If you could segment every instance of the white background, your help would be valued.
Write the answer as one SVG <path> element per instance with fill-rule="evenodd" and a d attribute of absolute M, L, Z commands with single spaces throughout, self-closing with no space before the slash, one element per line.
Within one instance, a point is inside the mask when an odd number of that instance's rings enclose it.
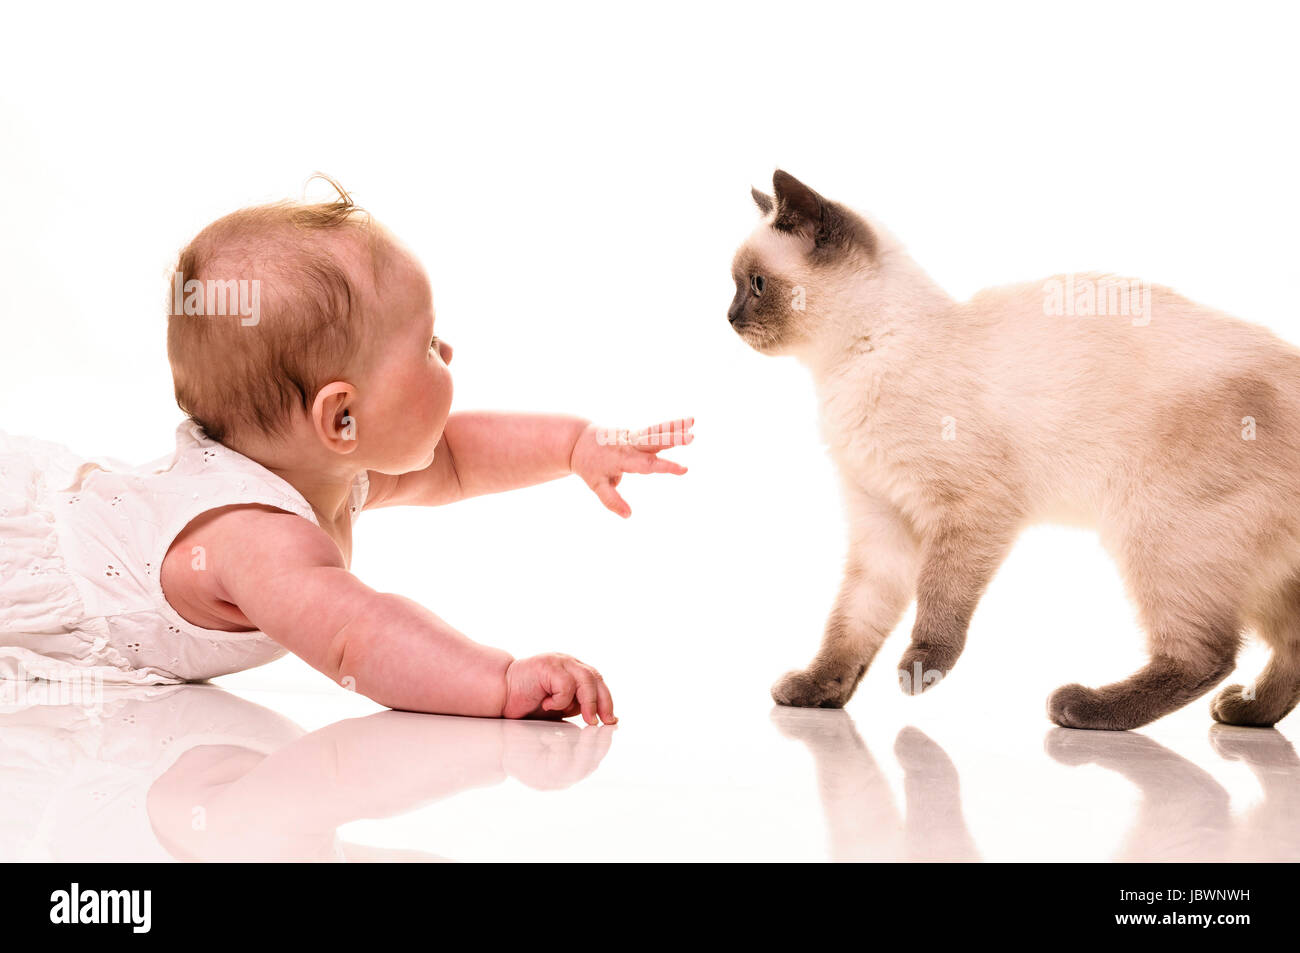
<path fill-rule="evenodd" d="M 176 252 L 203 224 L 239 206 L 298 194 L 311 171 L 327 170 L 421 255 L 432 277 L 442 335 L 455 345 L 456 407 L 570 411 L 619 427 L 694 414 L 697 443 L 671 455 L 692 468 L 687 477 L 628 477 L 623 488 L 635 515 L 620 522 L 575 479 L 434 511 L 372 511 L 358 527 L 354 570 L 373 586 L 417 598 L 473 637 L 523 655 L 558 649 L 595 663 L 607 677 L 624 723 L 657 718 L 699 724 L 739 708 L 768 709 L 768 684 L 812 656 L 838 583 L 843 543 L 835 476 L 818 440 L 810 380 L 796 363 L 752 353 L 727 326 L 730 257 L 757 220 L 748 192 L 783 167 L 826 195 L 877 215 L 946 289 L 961 298 L 987 285 L 1094 267 L 1142 276 L 1300 341 L 1295 30 L 1281 6 L 1093 3 L 1073 5 L 657 5 L 653 8 L 490 6 L 220 4 L 201 8 L 35 5 L 8 12 L 0 46 L 0 369 L 1 427 L 137 463 L 168 453 L 176 420 L 164 345 L 166 273 Z M 1143 661 L 1143 643 L 1115 570 L 1088 532 L 1044 527 L 1025 536 L 978 608 L 963 661 L 940 689 L 914 700 L 898 695 L 893 664 L 906 643 L 905 621 L 849 705 L 860 725 L 1012 725 L 1045 732 L 1044 699 L 1060 683 L 1121 678 Z M 324 677 L 291 657 L 251 674 L 246 684 L 336 692 Z M 1175 716 L 1208 726 L 1207 699 Z"/>

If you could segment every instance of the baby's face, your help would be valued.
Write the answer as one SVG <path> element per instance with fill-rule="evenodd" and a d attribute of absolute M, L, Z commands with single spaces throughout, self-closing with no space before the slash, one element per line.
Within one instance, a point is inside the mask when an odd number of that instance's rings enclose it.
<path fill-rule="evenodd" d="M 371 306 L 378 310 L 382 338 L 371 343 L 378 351 L 360 385 L 354 413 L 360 442 L 370 468 L 389 473 L 405 473 L 430 465 L 450 411 L 453 389 L 449 365 L 453 348 L 435 337 L 435 317 L 430 282 L 416 257 L 394 240 L 386 243 Z"/>

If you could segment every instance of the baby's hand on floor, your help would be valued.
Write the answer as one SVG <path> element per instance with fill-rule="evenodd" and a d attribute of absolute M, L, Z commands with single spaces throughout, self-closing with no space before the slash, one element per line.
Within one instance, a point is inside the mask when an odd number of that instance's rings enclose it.
<path fill-rule="evenodd" d="M 635 431 L 615 430 L 588 425 L 575 443 L 570 462 L 571 471 L 579 475 L 596 494 L 608 509 L 623 517 L 631 516 L 631 509 L 615 489 L 624 473 L 669 473 L 680 475 L 687 473 L 686 468 L 674 462 L 656 457 L 658 452 L 669 447 L 689 444 L 693 439 L 690 429 L 694 418 L 683 418 Z"/>
<path fill-rule="evenodd" d="M 599 673 L 593 668 L 570 656 L 558 653 L 549 653 L 513 661 L 506 671 L 507 691 L 502 718 L 528 718 L 561 719 L 580 714 L 588 724 L 595 725 L 598 718 L 606 724 L 616 723 L 611 695 Z"/>

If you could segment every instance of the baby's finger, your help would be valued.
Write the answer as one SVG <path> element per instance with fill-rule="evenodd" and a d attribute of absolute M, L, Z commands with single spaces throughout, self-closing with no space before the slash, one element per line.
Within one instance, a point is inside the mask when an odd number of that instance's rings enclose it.
<path fill-rule="evenodd" d="M 551 693 L 549 698 L 543 701 L 543 709 L 555 711 L 563 711 L 569 707 L 573 701 L 576 683 L 571 673 L 564 667 L 559 669 L 548 679 L 547 688 Z"/>
<path fill-rule="evenodd" d="M 583 719 L 590 725 L 595 725 L 598 720 L 598 713 L 599 695 L 597 687 L 597 681 L 591 669 L 578 663 L 573 663 L 567 667 L 577 683 L 576 694 Z"/>
<path fill-rule="evenodd" d="M 602 722 L 608 725 L 616 724 L 618 720 L 614 713 L 612 696 L 603 679 L 598 672 L 594 672 L 598 697 L 597 709 Z"/>
<path fill-rule="evenodd" d="M 594 492 L 606 507 L 619 516 L 626 518 L 631 515 L 631 508 L 615 489 L 612 481 L 606 481 L 602 480 L 593 487 Z"/>
<path fill-rule="evenodd" d="M 673 461 L 656 457 L 653 462 L 648 472 L 653 473 L 669 473 L 677 475 L 682 475 L 687 472 L 687 468 Z"/>
<path fill-rule="evenodd" d="M 551 711 L 543 708 L 537 712 L 526 717 L 536 720 L 540 720 L 561 721 L 569 716 L 563 711 Z"/>
<path fill-rule="evenodd" d="M 653 452 L 627 452 L 620 458 L 620 467 L 627 472 L 645 474 L 651 473 L 653 465 L 657 459 Z"/>
<path fill-rule="evenodd" d="M 556 720 L 564 720 L 580 713 L 580 706 L 576 700 L 571 702 L 566 708 L 549 713 L 551 717 Z"/>
<path fill-rule="evenodd" d="M 690 430 L 694 422 L 694 417 L 679 419 L 658 424 L 640 430 L 631 435 L 630 444 L 640 450 L 652 452 L 668 447 L 688 444 L 694 439 Z"/>

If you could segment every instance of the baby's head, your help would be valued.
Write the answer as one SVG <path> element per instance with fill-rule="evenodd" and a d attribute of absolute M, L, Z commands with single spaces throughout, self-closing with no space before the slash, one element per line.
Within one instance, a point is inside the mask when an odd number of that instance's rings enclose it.
<path fill-rule="evenodd" d="M 395 474 L 421 468 L 431 461 L 451 406 L 450 347 L 433 337 L 434 313 L 428 277 L 415 257 L 336 185 L 338 200 L 316 204 L 285 202 L 243 209 L 206 226 L 180 254 L 169 290 L 168 349 L 178 404 L 209 436 L 259 461 L 287 465 L 374 469 Z"/>

